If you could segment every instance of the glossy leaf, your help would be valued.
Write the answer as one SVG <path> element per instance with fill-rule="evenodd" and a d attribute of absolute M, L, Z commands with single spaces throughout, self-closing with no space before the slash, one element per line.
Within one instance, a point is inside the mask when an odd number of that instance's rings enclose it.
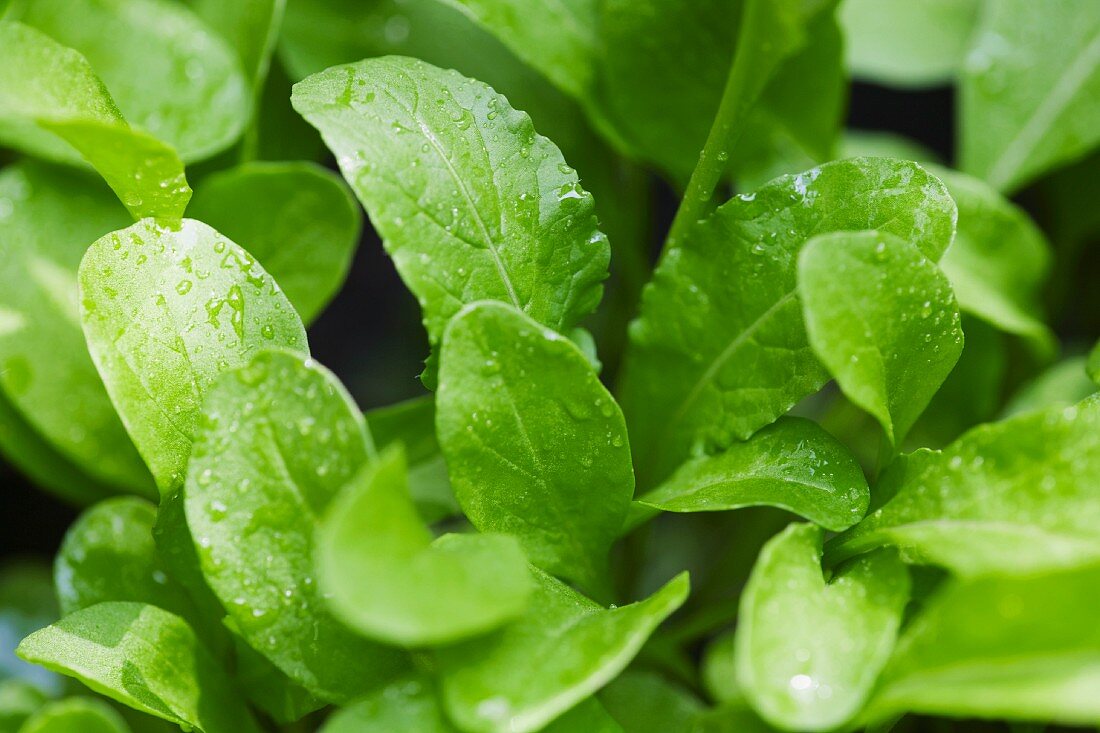
<path fill-rule="evenodd" d="M 1045 237 L 1024 211 L 1006 199 L 982 181 L 960 173 L 936 166 L 930 168 L 947 186 L 959 209 L 956 239 L 939 264 L 950 281 L 961 308 L 1005 331 L 1029 338 L 1043 350 L 1049 350 L 1054 338 L 1044 322 L 1040 294 L 1050 269 L 1051 251 Z"/>
<path fill-rule="evenodd" d="M 1100 637 L 1095 622 L 1095 589 L 1100 581 L 1100 571 L 1095 566 L 1029 578 L 989 578 L 951 584 L 930 601 L 903 634 L 866 715 L 878 719 L 910 711 L 955 717 L 1031 720 L 1069 725 L 1095 725 L 1100 718 L 1100 702 L 1095 695 L 1100 661 Z"/>
<path fill-rule="evenodd" d="M 909 574 L 896 555 L 885 551 L 863 557 L 839 570 L 827 583 L 820 566 L 822 531 L 810 524 L 793 524 L 767 544 L 760 555 L 741 600 L 735 652 L 738 683 L 757 712 L 771 724 L 792 731 L 831 730 L 844 724 L 861 709 L 892 649 L 909 592 Z"/>
<path fill-rule="evenodd" d="M 68 699 L 49 703 L 31 716 L 19 730 L 20 733 L 129 733 L 130 729 L 123 718 L 115 710 L 105 703 L 93 698 L 72 697 Z"/>
<path fill-rule="evenodd" d="M 646 483 L 657 483 L 692 453 L 719 451 L 770 423 L 826 382 L 827 374 L 812 353 L 805 332 L 796 281 L 796 257 L 806 240 L 819 233 L 876 228 L 914 242 L 929 259 L 937 260 L 951 243 L 957 209 L 942 184 L 915 164 L 886 159 L 855 159 L 831 163 L 799 175 L 780 177 L 754 193 L 737 196 L 688 232 L 683 242 L 666 251 L 644 295 L 639 319 L 633 323 L 620 390 L 638 466 Z"/>
<path fill-rule="evenodd" d="M 919 88 L 951 83 L 962 65 L 981 6 L 979 0 L 923 0 L 915 3 L 908 0 L 845 0 L 840 5 L 839 16 L 845 33 L 847 63 L 854 75 L 860 78 L 901 88 Z"/>
<path fill-rule="evenodd" d="M 430 340 L 437 344 L 448 320 L 467 303 L 490 298 L 511 304 L 544 325 L 565 333 L 598 304 L 609 258 L 608 242 L 596 227 L 592 199 L 552 142 L 536 134 L 528 116 L 509 107 L 507 100 L 487 86 L 414 59 L 387 57 L 329 69 L 295 85 L 294 107 L 321 132 L 351 186 L 365 206 L 405 282 L 421 303 Z"/>
<path fill-rule="evenodd" d="M 259 733 L 259 728 L 222 670 L 183 620 L 167 611 L 141 603 L 114 602 L 99 604 L 70 615 L 56 623 L 31 635 L 20 644 L 18 652 L 22 658 L 79 680 L 94 690 L 136 709 L 166 720 L 207 733 Z"/>
<path fill-rule="evenodd" d="M 325 707 L 326 702 L 318 698 L 293 681 L 269 660 L 251 647 L 237 635 L 233 636 L 236 667 L 234 678 L 251 702 L 278 723 L 286 725 L 300 720 L 310 713 Z"/>
<path fill-rule="evenodd" d="M 614 678 L 631 660 L 654 629 L 688 597 L 687 575 L 679 576 L 645 601 L 607 610 L 548 575 L 534 569 L 535 591 L 525 616 L 486 639 L 474 640 L 442 649 L 438 653 L 442 671 L 442 695 L 448 715 L 461 729 L 477 733 L 529 733 L 540 729 Z"/>
<path fill-rule="evenodd" d="M 305 352 L 306 339 L 302 323 L 279 287 L 250 254 L 208 226 L 187 218 L 176 228 L 163 227 L 148 219 L 98 239 L 88 250 L 79 270 L 83 326 L 92 358 L 135 445 L 150 468 L 163 495 L 181 485 L 202 400 L 210 384 L 220 373 L 248 362 L 258 350 L 278 345 Z"/>
<path fill-rule="evenodd" d="M 855 527 L 830 542 L 829 556 L 836 561 L 885 544 L 898 546 L 911 562 L 941 565 L 962 576 L 992 572 L 1018 574 L 1078 565 L 1100 556 L 1100 507 L 1095 500 L 1100 416 L 1100 398 L 1090 397 L 1076 406 L 1050 408 L 973 429 L 942 451 L 921 450 L 898 460 L 887 469 L 877 490 L 889 500 Z"/>
<path fill-rule="evenodd" d="M 365 415 L 371 432 L 379 448 L 399 444 L 404 447 L 408 468 L 409 492 L 422 518 L 429 523 L 461 512 L 454 495 L 445 463 L 435 432 L 435 398 L 430 395 L 370 411 Z"/>
<path fill-rule="evenodd" d="M 946 276 L 914 245 L 898 237 L 877 231 L 825 233 L 808 241 L 798 259 L 798 280 L 809 343 L 849 399 L 878 419 L 892 445 L 898 445 L 950 373 L 963 350 L 963 336 L 957 302 Z"/>
<path fill-rule="evenodd" d="M 621 412 L 580 350 L 570 341 L 505 304 L 486 302 L 467 307 L 451 323 L 444 338 L 437 404 L 437 431 L 457 498 L 471 522 L 482 531 L 510 533 L 519 539 L 532 563 L 551 572 L 563 574 L 591 588 L 599 586 L 606 572 L 607 554 L 622 525 L 634 486 L 628 440 Z"/>
<path fill-rule="evenodd" d="M 359 206 L 338 177 L 317 165 L 303 162 L 252 163 L 215 174 L 203 180 L 188 211 L 190 216 L 207 224 L 243 246 L 277 281 L 306 324 L 314 320 L 342 286 L 361 233 L 362 221 Z"/>
<path fill-rule="evenodd" d="M 354 476 L 328 509 L 318 534 L 316 561 L 321 590 L 336 614 L 349 626 L 376 640 L 406 646 L 439 645 L 484 633 L 519 615 L 526 605 L 531 585 L 526 559 L 516 539 L 506 535 L 448 534 L 436 540 L 417 514 L 409 493 L 406 463 L 402 449 L 391 449 Z"/>
<path fill-rule="evenodd" d="M 26 161 L 0 171 L 0 198 L 11 205 L 10 213 L 0 218 L 0 388 L 27 425 L 23 428 L 38 435 L 88 478 L 67 486 L 51 481 L 59 489 L 70 492 L 82 483 L 99 482 L 114 491 L 123 490 L 154 496 L 151 477 L 133 446 L 90 359 L 80 325 L 77 268 L 89 243 L 128 222 L 124 211 L 105 188 L 79 173 Z M 57 460 L 38 459 L 45 466 L 56 465 Z"/>
<path fill-rule="evenodd" d="M 484 26 L 505 44 L 521 59 L 540 71 L 557 87 L 574 98 L 583 100 L 590 94 L 595 70 L 595 62 L 600 44 L 597 34 L 599 26 L 599 2 L 591 0 L 444 0 Z"/>
<path fill-rule="evenodd" d="M 159 557 L 154 543 L 153 530 L 156 519 L 156 507 L 145 500 L 134 497 L 120 497 L 101 502 L 84 512 L 68 530 L 54 563 L 54 579 L 63 616 L 103 602 L 124 601 L 147 603 L 181 616 L 199 632 L 209 631 L 184 589 L 169 575 Z"/>
<path fill-rule="evenodd" d="M 776 506 L 791 511 L 835 532 L 846 529 L 862 518 L 869 502 L 867 483 L 859 465 L 844 446 L 809 419 L 785 418 L 757 433 L 746 442 L 734 444 L 722 453 L 689 460 L 659 487 L 639 498 L 638 502 L 661 510 L 678 512 L 719 511 L 762 505 Z"/>
<path fill-rule="evenodd" d="M 294 680 L 324 699 L 344 702 L 390 679 L 405 666 L 402 653 L 365 641 L 331 617 L 313 572 L 315 534 L 330 502 L 368 459 L 363 419 L 340 383 L 325 369 L 295 353 L 272 351 L 259 354 L 249 365 L 224 375 L 207 394 L 189 466 L 185 495 L 187 519 L 205 577 L 243 638 Z"/>
<path fill-rule="evenodd" d="M 960 84 L 960 168 L 1001 190 L 1012 191 L 1046 171 L 1082 156 L 1100 142 L 1100 10 L 1092 0 L 1056 0 L 1040 3 L 1023 0 L 989 0 L 985 8 L 963 68 Z"/>
<path fill-rule="evenodd" d="M 76 51 L 19 22 L 0 22 L 0 140 L 17 148 L 58 161 L 73 163 L 87 160 L 109 184 L 134 217 L 156 216 L 171 220 L 180 218 L 191 194 L 180 159 L 174 149 L 143 131 L 130 128 L 104 85 L 86 58 Z"/>
<path fill-rule="evenodd" d="M 235 52 L 212 30 L 206 27 L 187 7 L 167 0 L 34 0 L 17 18 L 85 56 L 107 87 L 127 121 L 177 149 L 184 161 L 191 162 L 210 156 L 233 143 L 243 130 L 249 106 L 248 85 Z"/>

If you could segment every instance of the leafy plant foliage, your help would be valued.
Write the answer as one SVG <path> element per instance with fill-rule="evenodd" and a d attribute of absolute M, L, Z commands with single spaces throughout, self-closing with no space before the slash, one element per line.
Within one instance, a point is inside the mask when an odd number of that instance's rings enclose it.
<path fill-rule="evenodd" d="M 305 733 L 684 733 L 887 730 L 908 714 L 1099 726 L 1100 354 L 1094 319 L 1074 289 L 1090 262 L 1084 243 L 1100 231 L 1085 184 L 1095 180 L 1100 78 L 1100 5 L 1093 0 L 880 0 L 12 0 L 0 12 L 0 452 L 38 485 L 81 507 L 53 562 L 0 567 L 0 733 Z M 339 378 L 312 358 L 307 333 L 346 280 L 367 220 L 420 309 L 427 343 L 420 395 L 362 410 Z M 897 136 L 841 130 L 849 74 L 902 88 L 958 83 L 960 171 Z M 654 177 L 683 196 L 660 251 L 652 251 Z M 386 304 L 359 317 L 389 318 Z"/>

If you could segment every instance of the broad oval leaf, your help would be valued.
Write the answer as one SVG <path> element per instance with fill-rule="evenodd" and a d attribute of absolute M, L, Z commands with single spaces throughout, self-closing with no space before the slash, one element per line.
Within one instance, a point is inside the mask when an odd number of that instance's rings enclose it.
<path fill-rule="evenodd" d="M 988 573 L 1019 574 L 1079 565 L 1100 557 L 1100 504 L 1096 500 L 1096 477 L 1100 467 L 1100 397 L 1093 396 L 1076 405 L 1028 413 L 1002 422 L 974 428 L 942 451 L 921 450 L 897 460 L 886 470 L 875 491 L 890 499 L 853 528 L 829 542 L 829 559 L 840 560 L 882 545 L 897 545 L 909 561 L 941 565 L 963 576 Z"/>
<path fill-rule="evenodd" d="M 533 564 L 593 588 L 601 586 L 607 569 L 607 553 L 624 520 L 635 485 L 623 415 L 581 351 L 571 342 L 509 306 L 489 301 L 468 306 L 451 323 L 444 338 L 437 404 L 437 430 L 456 496 L 470 521 L 482 531 L 507 533 L 518 537 Z"/>
<path fill-rule="evenodd" d="M 149 219 L 100 238 L 88 249 L 79 270 L 83 325 L 88 347 L 114 404 L 164 496 L 181 486 L 199 412 L 207 388 L 220 373 L 247 363 L 260 349 L 280 346 L 306 352 L 306 337 L 302 323 L 280 288 L 249 253 L 206 225 L 186 218 L 176 227 L 164 227 Z"/>
<path fill-rule="evenodd" d="M 644 601 L 607 610 L 550 576 L 534 568 L 535 590 L 525 615 L 495 634 L 442 649 L 437 652 L 442 672 L 442 696 L 448 715 L 461 729 L 475 733 L 528 733 L 539 730 L 619 675 L 657 626 L 683 603 L 689 591 L 687 575 L 683 573 Z"/>
<path fill-rule="evenodd" d="M 82 174 L 26 160 L 0 171 L 0 198 L 12 207 L 6 216 L 0 217 L 0 387 L 31 432 L 37 433 L 88 479 L 116 491 L 123 490 L 154 496 L 151 477 L 123 427 L 89 355 L 80 323 L 77 269 L 88 244 L 105 234 L 127 224 L 126 214 L 106 189 Z M 81 481 L 58 489 L 72 491 Z"/>
<path fill-rule="evenodd" d="M 104 702 L 93 698 L 74 697 L 67 699 L 48 703 L 27 719 L 23 726 L 19 729 L 19 733 L 129 733 L 130 729 L 121 715 Z"/>
<path fill-rule="evenodd" d="M 357 473 L 328 508 L 317 536 L 316 564 L 321 591 L 336 615 L 352 628 L 380 641 L 406 646 L 441 645 L 489 631 L 522 613 L 531 587 L 526 559 L 517 541 L 508 535 L 448 534 L 435 540 L 418 515 L 409 493 L 406 461 L 402 448 L 391 449 Z"/>
<path fill-rule="evenodd" d="M 62 162 L 77 163 L 83 157 L 101 174 L 135 218 L 151 216 L 178 221 L 191 195 L 180 159 L 173 148 L 146 133 L 130 128 L 107 90 L 86 59 L 76 51 L 21 23 L 7 21 L 0 23 L 0 140 L 28 152 Z"/>
<path fill-rule="evenodd" d="M 945 184 L 960 210 L 955 240 L 939 264 L 950 281 L 961 309 L 975 315 L 1001 330 L 1028 338 L 1043 351 L 1049 351 L 1055 339 L 1044 322 L 1040 298 L 1051 264 L 1050 246 L 1043 234 L 1023 210 L 978 179 L 937 166 L 928 166 Z"/>
<path fill-rule="evenodd" d="M 247 80 L 252 86 L 254 98 L 258 96 L 267 75 L 286 6 L 286 0 L 237 0 L 231 3 L 220 0 L 192 0 L 189 4 L 197 16 L 211 29 L 219 33 L 230 47 L 236 50 Z"/>
<path fill-rule="evenodd" d="M 277 281 L 306 324 L 315 319 L 343 284 L 362 230 L 362 219 L 359 207 L 339 177 L 315 164 L 303 162 L 254 162 L 214 174 L 202 181 L 188 210 L 190 217 L 204 222 L 246 248 Z"/>
<path fill-rule="evenodd" d="M 207 733 L 259 733 L 260 729 L 225 673 L 181 618 L 151 605 L 127 602 L 110 602 L 99 604 L 70 615 L 24 639 L 17 651 L 24 659 L 77 679 L 95 691 L 145 713 Z"/>
<path fill-rule="evenodd" d="M 331 616 L 314 576 L 315 535 L 329 503 L 368 459 L 364 420 L 342 386 L 327 370 L 295 353 L 270 351 L 259 354 L 249 365 L 223 375 L 208 392 L 196 434 L 185 490 L 186 515 L 205 577 L 243 638 L 294 680 L 324 699 L 345 702 L 385 682 L 405 667 L 405 655 L 356 636 Z"/>
<path fill-rule="evenodd" d="M 941 182 L 913 162 L 868 158 L 833 162 L 798 175 L 778 178 L 754 193 L 738 195 L 688 232 L 682 243 L 667 250 L 643 296 L 640 316 L 632 325 L 620 391 L 641 478 L 649 486 L 662 479 L 692 453 L 717 451 L 769 424 L 827 381 L 827 374 L 812 353 L 805 332 L 797 288 L 796 261 L 804 242 L 814 235 L 834 231 L 878 229 L 914 242 L 931 260 L 938 260 L 952 240 L 957 208 Z"/>
<path fill-rule="evenodd" d="M 553 143 L 535 133 L 530 118 L 486 85 L 411 58 L 384 57 L 328 69 L 294 86 L 294 108 L 321 132 L 346 177 L 367 210 L 403 278 L 422 305 L 430 342 L 439 343 L 447 321 L 466 304 L 487 298 L 509 303 L 544 325 L 564 333 L 595 308 L 601 296 L 609 259 L 608 241 L 597 228 L 593 201 Z"/>
<path fill-rule="evenodd" d="M 185 162 L 194 162 L 221 151 L 238 138 L 248 118 L 249 98 L 248 86 L 235 52 L 212 30 L 208 28 L 184 5 L 166 0 L 34 0 L 15 18 L 83 54 L 110 91 L 127 120 L 177 149 Z"/>
<path fill-rule="evenodd" d="M 867 482 L 857 461 L 843 445 L 812 421 L 800 418 L 783 418 L 753 435 L 748 441 L 734 444 L 721 453 L 688 460 L 663 484 L 638 499 L 639 503 L 665 511 L 679 512 L 720 511 L 765 505 L 787 509 L 833 531 L 845 530 L 863 518 L 869 502 Z"/>
<path fill-rule="evenodd" d="M 962 66 L 981 7 L 980 0 L 923 0 L 917 3 L 906 0 L 842 0 L 838 13 L 845 35 L 847 64 L 852 73 L 859 78 L 902 88 L 921 88 L 951 83 Z"/>
<path fill-rule="evenodd" d="M 156 507 L 147 501 L 134 497 L 119 497 L 101 502 L 84 512 L 67 531 L 54 563 L 54 578 L 62 614 L 67 615 L 102 602 L 123 601 L 148 603 L 183 617 L 195 626 L 196 613 L 185 591 L 170 578 L 159 560 L 153 537 L 153 528 L 156 521 Z"/>
<path fill-rule="evenodd" d="M 907 712 L 966 718 L 1039 720 L 1066 725 L 1094 725 L 1100 718 L 1100 700 L 1095 693 L 1100 676 L 1100 631 L 1096 623 L 1096 588 L 1100 586 L 1100 567 L 1089 567 L 1024 578 L 987 578 L 952 583 L 929 600 L 903 634 L 863 717 L 882 720 Z"/>
<path fill-rule="evenodd" d="M 1090 0 L 1052 0 L 1038 4 L 1029 0 L 988 0 L 962 71 L 960 83 L 960 168 L 983 179 L 999 190 L 1012 191 L 1050 169 L 1076 159 L 1100 143 L 1100 5 Z"/>
<path fill-rule="evenodd" d="M 963 335 L 957 302 L 946 276 L 912 243 L 880 231 L 826 233 L 808 241 L 799 256 L 798 281 L 807 333 L 814 352 L 837 381 L 845 396 L 878 419 L 891 443 L 898 446 L 955 365 L 963 349 Z"/>
<path fill-rule="evenodd" d="M 909 574 L 895 553 L 885 551 L 863 557 L 839 570 L 828 583 L 823 576 L 821 565 L 822 530 L 812 525 L 795 523 L 770 541 L 762 551 L 743 594 L 736 636 L 735 659 L 737 681 L 747 698 L 766 721 L 787 731 L 833 730 L 851 719 L 862 707 L 891 652 L 909 594 Z"/>

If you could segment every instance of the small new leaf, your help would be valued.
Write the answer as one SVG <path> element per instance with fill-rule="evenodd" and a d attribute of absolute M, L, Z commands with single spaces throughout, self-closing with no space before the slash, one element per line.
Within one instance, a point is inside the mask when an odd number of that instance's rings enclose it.
<path fill-rule="evenodd" d="M 798 258 L 798 281 L 810 345 L 850 400 L 877 418 L 893 446 L 901 441 L 954 367 L 963 349 L 963 335 L 957 303 L 946 276 L 911 243 L 880 231 L 826 233 L 808 241 Z"/>
<path fill-rule="evenodd" d="M 402 449 L 393 448 L 356 474 L 328 510 L 318 533 L 317 564 L 320 586 L 335 614 L 351 627 L 379 641 L 406 646 L 440 645 L 489 631 L 522 613 L 532 588 L 526 559 L 517 541 L 511 536 L 483 534 L 448 534 L 434 540 L 418 515 L 409 493 L 406 463 Z"/>
<path fill-rule="evenodd" d="M 852 718 L 862 707 L 891 651 L 909 593 L 909 575 L 895 553 L 884 551 L 866 556 L 844 567 L 827 583 L 821 569 L 822 530 L 809 524 L 793 524 L 768 543 L 763 550 L 742 595 L 736 638 L 735 661 L 738 684 L 759 714 L 771 724 L 789 731 L 819 731 L 836 729 Z"/>
<path fill-rule="evenodd" d="M 860 521 L 870 501 L 867 482 L 858 463 L 845 447 L 812 421 L 800 418 L 782 418 L 775 424 L 761 430 L 746 442 L 734 444 L 722 453 L 689 460 L 659 487 L 639 498 L 638 503 L 665 511 L 680 512 L 719 511 L 765 505 L 779 507 L 795 513 L 833 531 L 841 531 Z"/>

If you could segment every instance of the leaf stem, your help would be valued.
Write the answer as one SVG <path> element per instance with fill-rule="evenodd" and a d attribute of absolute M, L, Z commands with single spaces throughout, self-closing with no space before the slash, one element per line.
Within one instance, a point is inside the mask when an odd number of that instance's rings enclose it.
<path fill-rule="evenodd" d="M 751 105 L 746 103 L 748 87 L 748 76 L 745 71 L 747 64 L 742 60 L 742 53 L 748 44 L 739 42 L 733 56 L 719 107 L 698 162 L 691 176 L 665 242 L 665 250 L 676 247 L 691 226 L 707 214 L 715 191 L 729 160 L 730 149 L 743 130 L 743 121 Z M 741 28 L 749 11 L 748 6 L 754 0 L 749 0 L 741 15 Z"/>

